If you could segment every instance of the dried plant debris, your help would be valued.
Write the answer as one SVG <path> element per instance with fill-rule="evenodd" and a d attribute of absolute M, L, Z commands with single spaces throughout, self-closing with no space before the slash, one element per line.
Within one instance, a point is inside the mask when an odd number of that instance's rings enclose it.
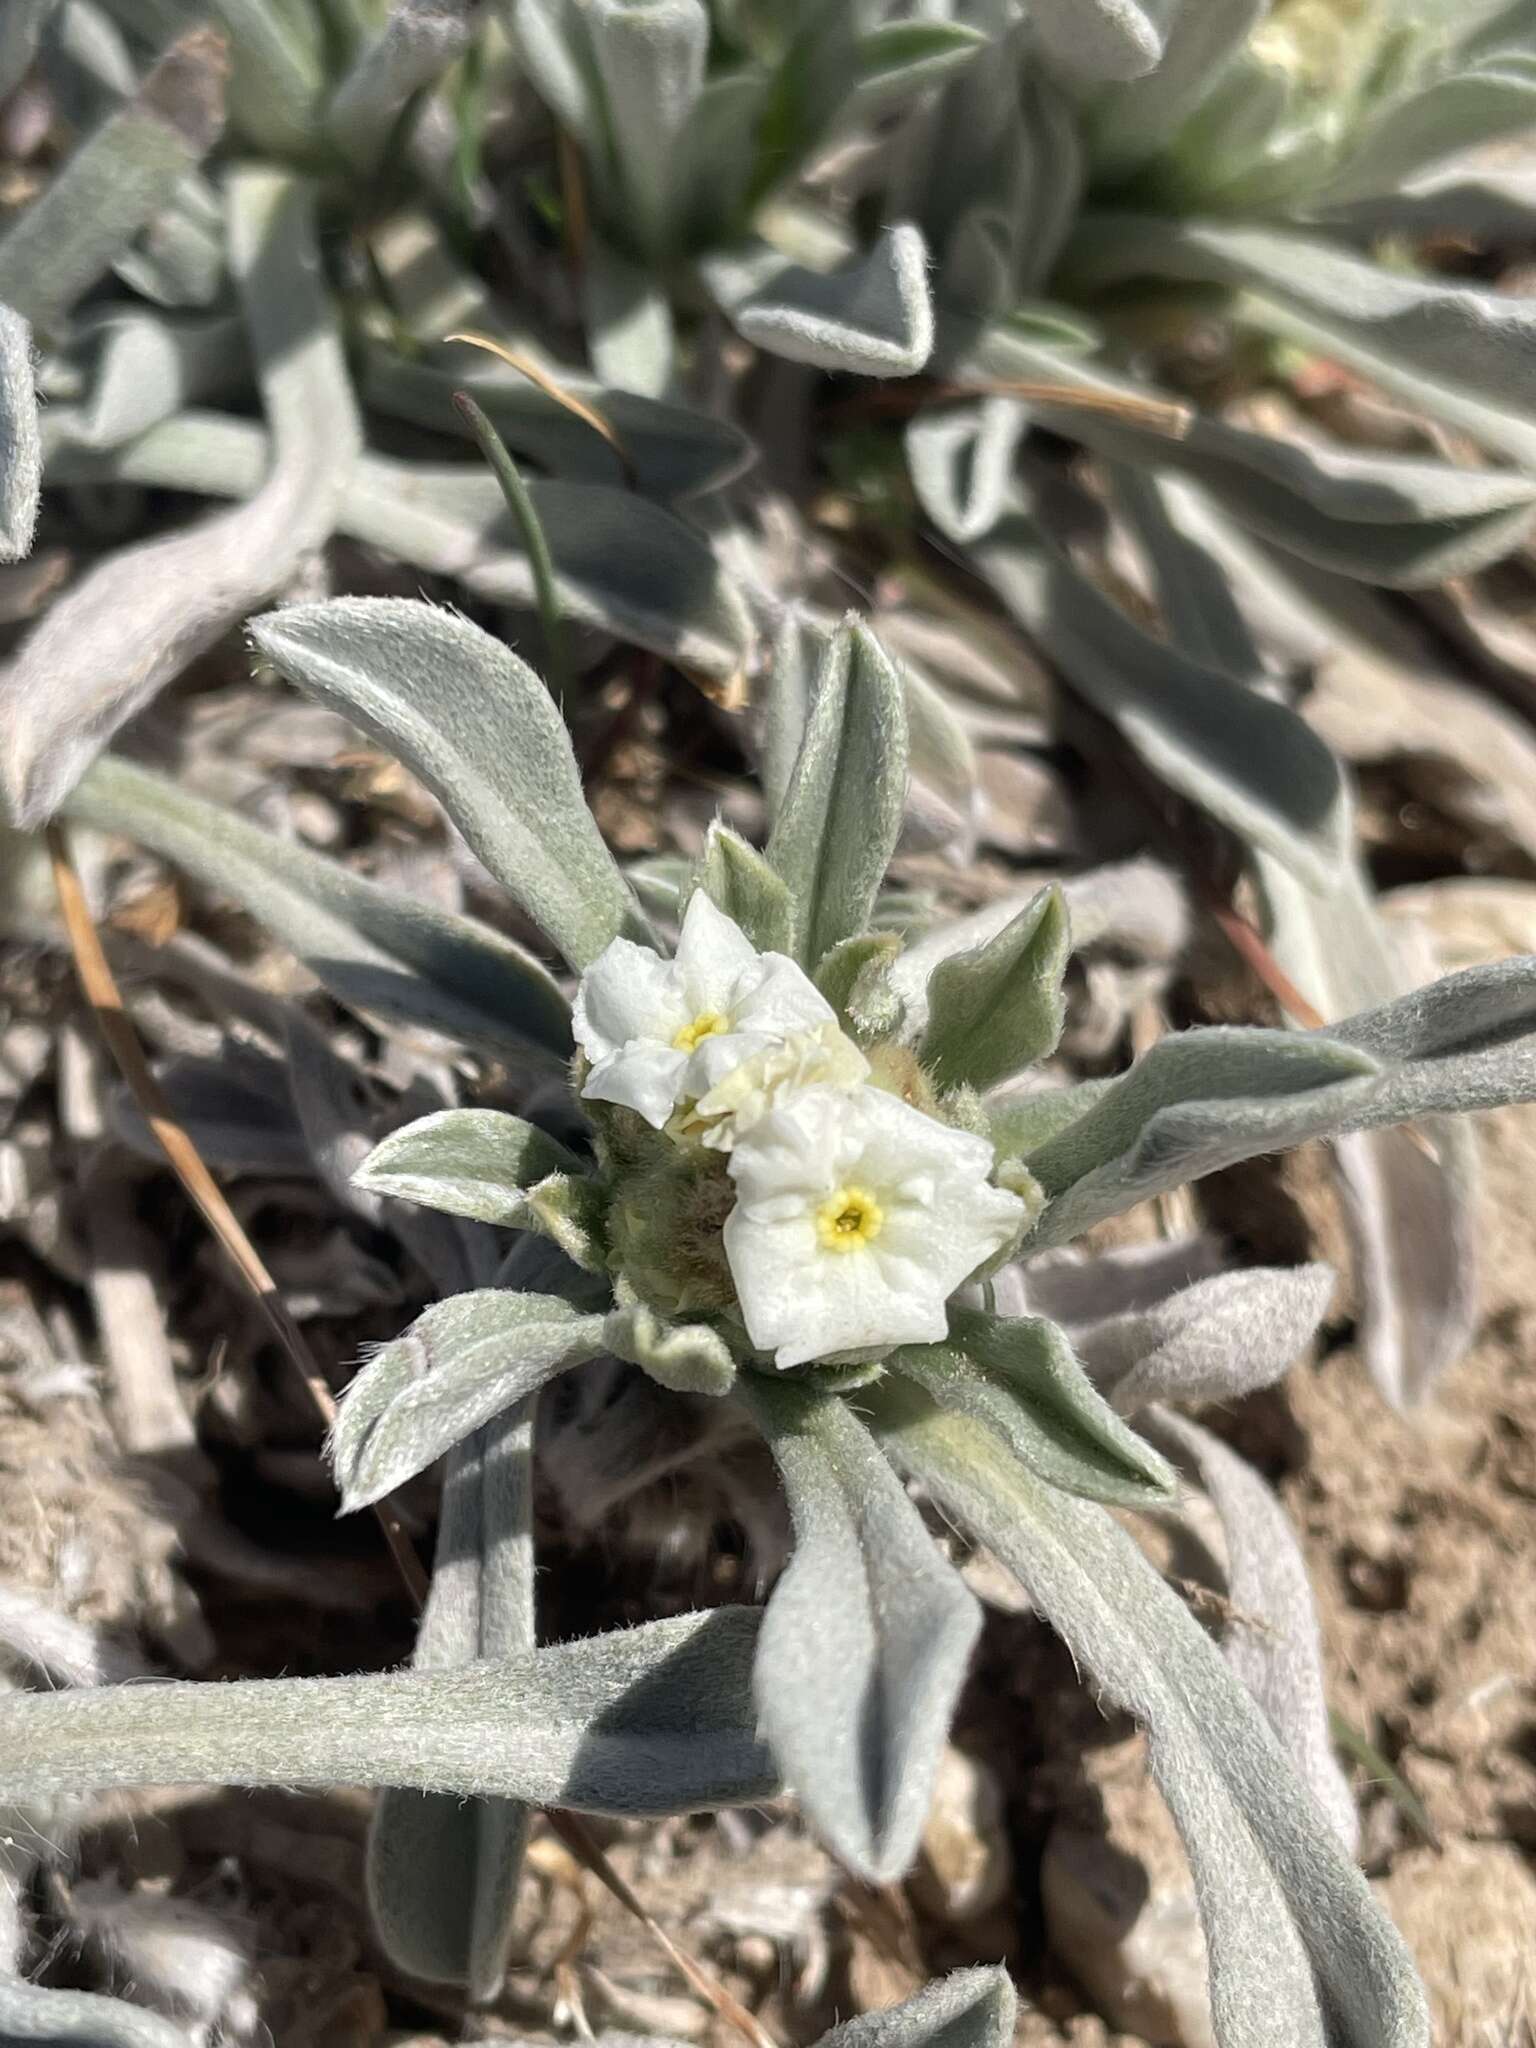
<path fill-rule="evenodd" d="M 1514 2035 L 1530 1993 L 1505 1932 L 1532 1807 L 1518 1605 L 1529 1469 L 1519 1182 L 1536 1080 L 1532 699 L 1535 14 L 1526 0 L 944 0 L 358 0 L 13 2 L 0 11 L 0 1406 L 0 2038 L 157 2048 L 501 2038 L 1061 2048 L 1413 2048 Z M 50 876 L 75 874 L 94 922 L 156 1082 L 118 1084 L 72 987 Z M 161 1164 L 168 1117 L 250 1244 L 243 1285 Z M 1474 1940 L 1444 1874 L 1481 1902 Z"/>

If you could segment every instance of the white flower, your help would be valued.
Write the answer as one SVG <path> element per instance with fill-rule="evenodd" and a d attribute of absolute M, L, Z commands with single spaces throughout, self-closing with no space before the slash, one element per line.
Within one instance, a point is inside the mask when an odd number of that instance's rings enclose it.
<path fill-rule="evenodd" d="M 712 1038 L 699 1047 L 696 1063 L 707 1086 L 691 1112 L 704 1145 L 726 1151 L 793 1092 L 815 1083 L 843 1089 L 861 1084 L 870 1072 L 867 1059 L 832 1020 L 814 1030 L 791 1035 L 741 1061 L 730 1056 L 731 1040 Z"/>
<path fill-rule="evenodd" d="M 796 963 L 781 954 L 757 952 L 737 925 L 699 889 L 690 899 L 674 958 L 668 960 L 624 938 L 612 941 L 584 973 L 574 1004 L 574 1036 L 592 1064 L 581 1095 L 629 1106 L 657 1129 L 664 1127 L 675 1110 L 722 1086 L 735 1069 L 798 1038 L 837 1029 L 834 1012 Z"/>
<path fill-rule="evenodd" d="M 938 1341 L 947 1334 L 947 1300 L 975 1269 L 1002 1248 L 1025 1218 L 1021 1199 L 989 1184 L 994 1149 L 986 1140 L 948 1127 L 877 1087 L 846 1091 L 811 1085 L 774 1107 L 736 1144 L 729 1163 L 739 1198 L 724 1228 L 725 1248 L 749 1335 L 782 1368 L 852 1351 L 877 1352 L 905 1343 Z"/>

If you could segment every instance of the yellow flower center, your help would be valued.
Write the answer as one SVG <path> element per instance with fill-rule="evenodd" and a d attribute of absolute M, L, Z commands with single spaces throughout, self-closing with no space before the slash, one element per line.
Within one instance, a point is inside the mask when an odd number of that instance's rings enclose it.
<path fill-rule="evenodd" d="M 839 1253 L 850 1252 L 872 1242 L 880 1233 L 884 1220 L 883 1211 L 872 1195 L 857 1186 L 839 1187 L 817 1208 L 815 1221 L 819 1240 L 824 1249 Z"/>
<path fill-rule="evenodd" d="M 694 1019 L 679 1030 L 672 1041 L 673 1049 L 692 1053 L 705 1038 L 725 1032 L 729 1029 L 729 1019 L 723 1014 L 715 1010 L 706 1010 L 699 1013 Z"/>

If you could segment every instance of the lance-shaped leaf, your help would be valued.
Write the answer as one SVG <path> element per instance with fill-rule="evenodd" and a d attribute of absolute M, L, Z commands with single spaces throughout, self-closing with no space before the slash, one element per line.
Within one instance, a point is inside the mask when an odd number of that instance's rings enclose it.
<path fill-rule="evenodd" d="M 403 1335 L 381 1348 L 350 1384 L 340 1403 L 331 1436 L 331 1457 L 345 1512 L 369 1505 L 420 1471 L 513 1403 L 527 1398 L 560 1372 L 600 1355 L 606 1347 L 604 1317 L 583 1312 L 560 1297 L 483 1288 L 442 1301 L 425 1311 Z"/>
<path fill-rule="evenodd" d="M 1227 1551 L 1224 1578 L 1233 1613 L 1222 1649 L 1230 1668 L 1264 1711 L 1299 1775 L 1349 1853 L 1355 1850 L 1360 1830 L 1350 1790 L 1333 1748 L 1318 1629 L 1304 1555 L 1280 1503 L 1256 1471 L 1207 1429 L 1164 1410 L 1156 1410 L 1143 1422 L 1155 1439 L 1192 1469 L 1220 1519 Z"/>
<path fill-rule="evenodd" d="M 911 376 L 923 368 L 933 347 L 934 322 L 927 275 L 927 251 L 920 231 L 908 222 L 886 228 L 872 248 L 844 269 L 822 273 L 772 256 L 717 258 L 704 265 L 711 287 L 743 337 L 772 354 L 825 370 L 878 377 Z"/>
<path fill-rule="evenodd" d="M 1153 71 L 1164 51 L 1167 19 L 1177 8 L 1167 0 L 1033 0 L 1028 17 L 1031 31 L 1050 59 L 1071 77 L 1089 83 L 1135 79 Z"/>
<path fill-rule="evenodd" d="M 1068 256 L 1075 282 L 1098 287 L 1145 274 L 1238 288 L 1237 316 L 1292 334 L 1508 454 L 1529 470 L 1536 462 L 1536 408 L 1530 400 L 1530 369 L 1536 347 L 1536 300 L 1387 270 L 1322 240 L 1265 228 L 1197 222 L 1177 223 L 1140 216 L 1092 216 L 1078 231 Z"/>
<path fill-rule="evenodd" d="M 1025 1162 L 1050 1199 L 1029 1240 L 1033 1248 L 1063 1242 L 1134 1202 L 1248 1157 L 1343 1133 L 1536 1097 L 1536 959 L 1519 958 L 1455 975 L 1323 1032 L 1291 1033 L 1221 1027 L 1178 1034 L 1160 1041 L 1079 1119 L 1027 1156 Z"/>
<path fill-rule="evenodd" d="M 188 2034 L 181 2025 L 125 2000 L 103 1994 L 50 1988 L 22 1982 L 0 1982 L 0 2039 L 9 2044 L 40 2043 L 49 2048 L 187 2048 Z"/>
<path fill-rule="evenodd" d="M 603 385 L 562 365 L 545 365 L 562 389 L 595 411 L 610 426 L 623 454 L 589 424 L 510 368 L 442 367 L 434 357 L 411 363 L 378 350 L 364 360 L 363 397 L 373 408 L 464 439 L 467 432 L 451 403 L 454 390 L 466 390 L 484 410 L 510 448 L 563 478 L 623 487 L 628 481 L 624 461 L 632 467 L 634 487 L 652 498 L 680 499 L 721 488 L 751 464 L 755 450 L 740 429 L 725 420 Z"/>
<path fill-rule="evenodd" d="M 170 200 L 179 183 L 213 146 L 223 126 L 224 57 L 219 37 L 205 29 L 194 29 L 169 49 L 132 98 L 87 138 L 0 241 L 0 298 L 43 332 L 56 328 L 76 302 L 95 284 L 136 232 Z"/>
<path fill-rule="evenodd" d="M 709 15 L 701 0 L 593 0 L 587 11 L 587 33 L 594 71 L 600 85 L 614 157 L 614 176 L 626 213 L 643 246 L 658 247 L 666 241 L 670 222 L 676 146 L 702 86 L 710 31 Z"/>
<path fill-rule="evenodd" d="M 1322 190 L 1320 203 L 1329 207 L 1397 189 L 1414 176 L 1457 155 L 1505 136 L 1526 135 L 1536 124 L 1536 64 L 1528 53 L 1512 51 L 1496 55 L 1486 63 L 1433 80 L 1422 90 L 1394 102 L 1353 137 L 1341 164 Z"/>
<path fill-rule="evenodd" d="M 1313 1338 L 1336 1288 L 1336 1276 L 1327 1265 L 1311 1264 L 1295 1268 L 1250 1268 L 1214 1274 L 1145 1307 L 1132 1308 L 1072 1328 L 1072 1342 L 1088 1373 L 1121 1413 L 1132 1414 L 1154 1402 L 1177 1402 L 1188 1407 L 1229 1400 L 1278 1380 Z"/>
<path fill-rule="evenodd" d="M 244 325 L 237 316 L 223 312 L 179 317 L 113 304 L 88 323 L 85 312 L 75 318 L 73 360 L 80 360 L 85 389 L 78 403 L 49 406 L 47 424 L 47 458 L 51 466 L 60 447 L 114 448 L 189 408 L 194 400 L 244 388 L 251 372 Z M 259 487 L 272 455 L 263 435 L 244 477 L 227 495 L 246 496 Z M 50 482 L 68 477 L 67 458 L 62 470 L 54 467 Z"/>
<path fill-rule="evenodd" d="M 744 597 L 696 531 L 662 507 L 606 486 L 543 480 L 526 487 L 550 552 L 560 615 L 632 642 L 722 683 L 737 677 L 752 653 L 753 631 Z M 521 537 L 510 527 L 497 479 L 469 465 L 428 465 L 366 454 L 352 469 L 335 516 L 337 529 L 418 568 L 454 578 L 479 596 L 531 609 L 538 602 L 537 574 Z M 73 439 L 90 424 L 78 415 L 67 416 L 68 444 L 50 436 L 48 481 L 122 481 L 238 498 L 257 490 L 269 461 L 269 440 L 255 424 L 217 413 L 190 410 L 155 426 L 127 445 L 94 452 Z"/>
<path fill-rule="evenodd" d="M 329 137 L 357 169 L 370 172 L 377 167 L 406 103 L 445 72 L 468 48 L 476 28 L 476 0 L 395 0 L 387 19 L 358 54 L 336 90 L 324 120 Z"/>
<path fill-rule="evenodd" d="M 379 1796 L 368 1841 L 367 1890 L 374 1925 L 395 1963 L 420 1979 L 465 1984 L 476 2001 L 494 1997 L 504 1975 L 517 1883 L 529 1822 L 527 1807 L 499 1799 L 463 1801 L 448 1794 L 387 1788 Z M 531 1402 L 505 1412 L 451 1453 L 443 1490 L 432 1582 L 413 1657 L 415 1669 L 446 1670 L 488 1659 L 506 1661 L 531 1652 L 535 1640 L 531 1460 L 534 1413 Z"/>
<path fill-rule="evenodd" d="M 894 2007 L 863 2014 L 832 2029 L 816 2044 L 816 2048 L 1007 2048 L 1013 2039 L 1017 2001 L 1012 1981 L 1003 1966 L 962 1969 L 929 1984 L 911 1998 Z"/>
<path fill-rule="evenodd" d="M 835 944 L 864 930 L 900 832 L 906 789 L 908 741 L 904 694 L 894 665 L 869 630 L 850 620 L 828 643 L 792 774 L 767 847 L 767 858 L 786 882 L 795 903 L 798 954 L 812 968 Z"/>
<path fill-rule="evenodd" d="M 581 1171 L 581 1163 L 564 1146 L 537 1127 L 511 1115 L 490 1109 L 462 1108 L 436 1112 L 397 1129 L 379 1142 L 353 1176 L 355 1185 L 367 1192 L 394 1198 L 484 1222 L 516 1228 L 528 1228 L 527 1191 L 550 1174 Z"/>
<path fill-rule="evenodd" d="M 899 1879 L 917 1851 L 932 1794 L 934 1775 L 981 1618 L 976 1602 L 934 1546 L 917 1512 L 857 1418 L 840 1398 L 747 1373 L 741 1391 L 782 1472 L 796 1533 L 795 1554 L 772 1594 L 762 1626 L 753 1684 L 763 1730 L 784 1775 L 814 1825 L 837 1855 L 870 1883 Z"/>
<path fill-rule="evenodd" d="M 789 888 L 777 871 L 742 837 L 717 819 L 709 826 L 705 848 L 695 871 L 697 886 L 744 931 L 755 947 L 762 951 L 788 952 L 793 946 L 794 907 Z"/>
<path fill-rule="evenodd" d="M 858 79 L 837 125 L 842 129 L 866 127 L 868 123 L 949 80 L 988 47 L 988 38 L 978 30 L 956 21 L 892 19 L 870 29 L 859 38 L 854 57 Z"/>
<path fill-rule="evenodd" d="M 1219 2048 L 1390 2048 L 1429 2048 L 1429 2014 L 1407 1952 L 1318 1808 L 1297 1780 L 1271 1727 L 1189 1611 L 1102 1508 L 1070 1498 L 1031 1475 L 979 1424 L 929 1408 L 894 1380 L 864 1395 L 889 1452 L 975 1539 L 987 1545 L 1019 1578 L 1035 1607 L 1063 1636 L 1076 1661 L 1108 1702 L 1133 1715 L 1148 1731 L 1153 1772 L 1188 1849 L 1207 1937 L 1213 2015 Z"/>
<path fill-rule="evenodd" d="M 1166 1504 L 1178 1490 L 1172 1469 L 1109 1406 L 1082 1368 L 1064 1331 L 1041 1317 L 999 1317 L 974 1310 L 954 1308 L 948 1342 L 897 1349 L 887 1361 L 890 1368 L 918 1384 L 937 1403 L 985 1423 L 1036 1475 L 1069 1493 L 1143 1508 Z"/>
<path fill-rule="evenodd" d="M 343 352 L 322 283 L 311 190 L 287 174 L 249 165 L 230 172 L 227 183 L 231 265 L 240 284 L 262 398 L 272 429 L 272 468 L 249 502 L 191 527 L 122 549 L 101 562 L 50 610 L 9 666 L 3 699 L 4 781 L 9 807 L 19 823 L 34 825 L 50 814 L 110 735 L 162 687 L 275 588 L 331 533 L 360 435 Z"/>
<path fill-rule="evenodd" d="M 77 787 L 66 808 L 69 817 L 140 842 L 204 884 L 234 898 L 292 951 L 339 1001 L 413 1027 L 427 1028 L 496 1050 L 536 1051 L 560 1061 L 570 1056 L 570 1007 L 545 968 L 491 928 L 365 881 L 337 863 L 292 841 L 280 839 L 124 760 L 103 756 Z"/>
<path fill-rule="evenodd" d="M 629 921 L 633 902 L 586 805 L 569 735 L 543 683 L 510 651 L 462 617 L 417 600 L 358 598 L 288 608 L 257 620 L 250 630 L 257 646 L 297 687 L 347 716 L 400 758 L 434 791 L 475 852 L 574 966 L 584 968 Z"/>
<path fill-rule="evenodd" d="M 1007 607 L 1034 634 L 1081 694 L 1115 724 L 1158 776 L 1246 839 L 1272 852 L 1312 887 L 1326 886 L 1342 858 L 1346 828 L 1339 765 L 1325 744 L 1287 707 L 1248 689 L 1145 633 L 1066 561 L 1047 550 L 1026 523 L 1011 518 L 977 544 L 971 558 Z"/>
<path fill-rule="evenodd" d="M 975 949 L 948 957 L 935 968 L 928 985 L 928 1023 L 920 1045 L 920 1057 L 941 1088 L 969 1086 L 983 1091 L 1052 1053 L 1060 1037 L 1065 1013 L 1062 985 L 1071 945 L 1069 918 L 1060 890 L 1047 887 L 997 936 Z"/>
<path fill-rule="evenodd" d="M 1223 76 L 1266 10 L 1268 0 L 1200 0 L 1200 4 L 1180 4 L 1169 19 L 1160 62 L 1142 76 L 1109 87 L 1097 94 L 1089 114 L 1095 163 L 1111 181 L 1156 152 Z"/>
<path fill-rule="evenodd" d="M 41 457 L 37 404 L 33 381 L 30 333 L 25 319 L 8 307 L 0 304 L 0 562 L 18 559 L 29 552 L 37 515 L 41 470 Z"/>
<path fill-rule="evenodd" d="M 750 1678 L 758 1631 L 757 1611 L 733 1606 L 536 1650 L 527 1656 L 457 1669 L 329 1678 L 119 1685 L 75 1692 L 0 1695 L 0 1739 L 5 1745 L 7 1786 L 20 1797 L 123 1785 L 392 1785 L 616 1815 L 661 1815 L 762 1801 L 779 1790 L 778 1770 L 757 1733 Z"/>

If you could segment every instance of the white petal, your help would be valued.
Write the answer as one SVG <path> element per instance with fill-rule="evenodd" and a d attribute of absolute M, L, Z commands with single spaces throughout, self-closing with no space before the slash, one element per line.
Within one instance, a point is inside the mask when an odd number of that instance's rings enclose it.
<path fill-rule="evenodd" d="M 715 905 L 701 887 L 690 898 L 681 928 L 675 960 L 679 986 L 693 1016 L 712 1008 L 728 1013 L 739 983 L 748 970 L 757 971 L 761 957 L 738 925 Z"/>
<path fill-rule="evenodd" d="M 632 1108 L 656 1129 L 663 1128 L 678 1102 L 689 1056 L 663 1044 L 633 1043 L 610 1054 L 594 1066 L 581 1091 L 583 1098 L 612 1102 Z"/>
<path fill-rule="evenodd" d="M 737 991 L 734 1014 L 737 1027 L 787 1036 L 837 1024 L 835 1012 L 796 962 L 783 955 L 770 953 L 760 956 L 757 979 L 750 987 L 744 986 Z"/>
<path fill-rule="evenodd" d="M 580 981 L 574 1003 L 573 1028 L 578 1045 L 596 1063 L 636 1040 L 656 1040 L 668 1046 L 687 1021 L 675 964 L 662 959 L 650 949 L 621 938 L 613 940 L 592 963 Z"/>
<path fill-rule="evenodd" d="M 695 1053 L 689 1083 L 698 1090 L 697 1115 L 705 1125 L 702 1142 L 716 1150 L 728 1150 L 770 1111 L 796 1091 L 815 1084 L 844 1088 L 860 1085 L 870 1072 L 867 1060 L 831 1020 L 814 1031 L 777 1039 L 750 1031 L 706 1039 Z M 739 1048 L 752 1047 L 744 1058 Z"/>

